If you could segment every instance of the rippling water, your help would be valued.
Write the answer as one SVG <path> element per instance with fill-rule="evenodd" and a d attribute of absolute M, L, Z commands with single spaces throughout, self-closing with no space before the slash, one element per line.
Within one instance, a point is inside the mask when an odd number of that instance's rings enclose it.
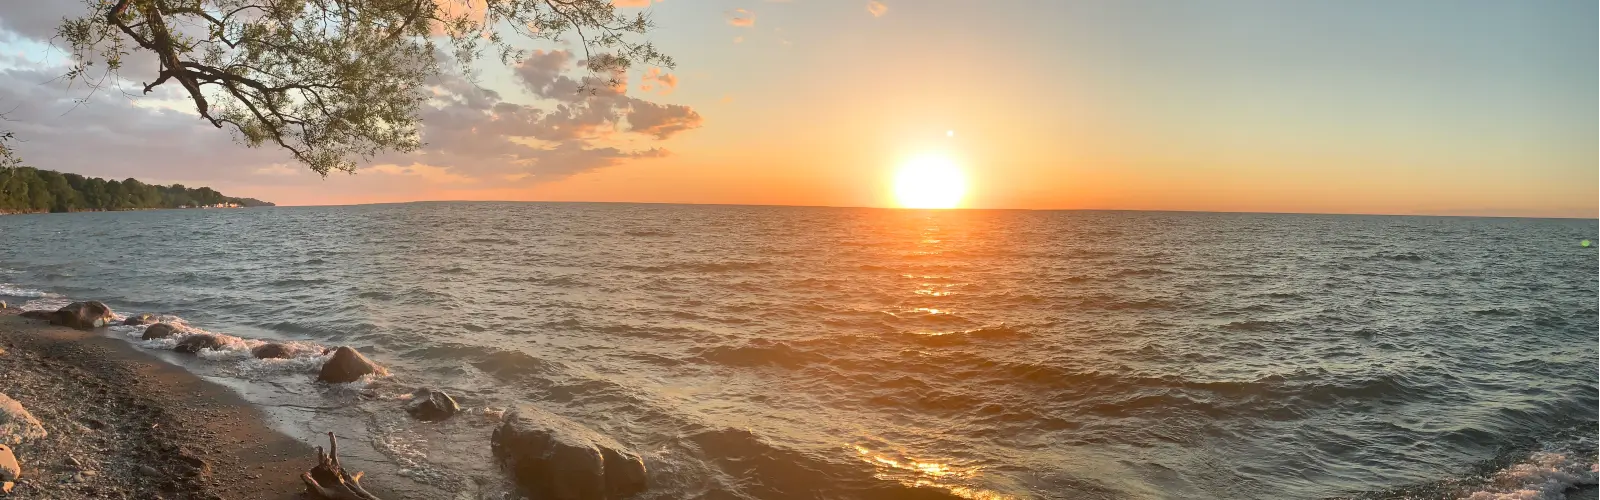
<path fill-rule="evenodd" d="M 422 203 L 399 205 L 0 216 L 0 294 L 38 309 L 75 298 L 101 299 L 120 312 L 159 312 L 183 319 L 190 327 L 237 336 L 233 349 L 175 361 L 238 389 L 282 419 L 281 427 L 309 440 L 329 425 L 367 437 L 361 463 L 417 482 L 407 488 L 462 492 L 495 489 L 486 442 L 497 411 L 527 401 L 572 418 L 639 449 L 652 469 L 650 498 L 1267 498 L 1492 496 L 1526 490 L 1559 498 L 1566 486 L 1594 482 L 1597 392 L 1597 258 L 1577 242 L 1598 233 L 1595 220 L 1564 220 L 1112 212 L 950 211 L 600 204 Z M 259 338 L 357 346 L 395 373 L 351 388 L 325 388 L 309 381 L 320 357 L 266 362 L 245 359 L 242 349 Z M 419 384 L 454 392 L 473 413 L 439 425 L 407 420 L 393 400 Z"/>

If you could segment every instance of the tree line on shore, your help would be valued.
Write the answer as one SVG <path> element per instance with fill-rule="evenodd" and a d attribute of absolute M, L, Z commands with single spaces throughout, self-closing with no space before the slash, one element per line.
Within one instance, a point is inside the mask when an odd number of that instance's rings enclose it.
<path fill-rule="evenodd" d="M 168 186 L 148 184 L 132 178 L 117 181 L 25 167 L 0 168 L 0 213 L 22 213 L 129 210 L 207 206 L 274 206 L 270 203 L 250 198 L 228 197 L 208 187 L 189 188 L 177 183 Z"/>

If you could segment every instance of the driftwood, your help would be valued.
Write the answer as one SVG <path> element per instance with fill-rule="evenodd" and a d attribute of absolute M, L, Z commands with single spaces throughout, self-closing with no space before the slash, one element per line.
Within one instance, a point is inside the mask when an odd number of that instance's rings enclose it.
<path fill-rule="evenodd" d="M 316 466 L 304 473 L 301 477 L 306 486 L 306 491 L 310 498 L 325 500 L 381 500 L 380 498 L 364 490 L 358 482 L 364 473 L 359 471 L 352 475 L 341 467 L 338 455 L 338 447 L 336 438 L 333 432 L 327 432 L 331 448 L 326 454 L 321 446 L 317 447 L 318 462 Z"/>

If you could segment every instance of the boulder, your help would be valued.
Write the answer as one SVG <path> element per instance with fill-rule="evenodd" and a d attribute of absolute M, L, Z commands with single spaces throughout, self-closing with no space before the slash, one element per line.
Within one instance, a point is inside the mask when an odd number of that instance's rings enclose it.
<path fill-rule="evenodd" d="M 21 476 L 21 468 L 12 450 L 6 445 L 0 444 L 0 493 L 9 493 L 13 485 Z"/>
<path fill-rule="evenodd" d="M 164 323 L 156 323 L 148 326 L 144 331 L 141 337 L 144 340 L 159 339 L 163 339 L 171 337 L 177 332 L 176 328 L 170 324 Z"/>
<path fill-rule="evenodd" d="M 291 357 L 291 352 L 287 346 L 279 343 L 267 343 L 256 347 L 251 350 L 252 355 L 258 359 L 279 359 Z"/>
<path fill-rule="evenodd" d="M 364 375 L 376 373 L 385 374 L 386 370 L 368 359 L 352 348 L 346 346 L 342 346 L 334 350 L 332 357 L 322 367 L 318 377 L 319 381 L 331 383 L 346 383 L 355 381 Z"/>
<path fill-rule="evenodd" d="M 111 309 L 103 303 L 96 301 L 87 301 L 85 302 L 75 302 L 59 309 L 56 313 L 52 323 L 62 326 L 81 329 L 90 329 L 105 326 L 114 320 Z"/>
<path fill-rule="evenodd" d="M 148 313 L 143 313 L 125 318 L 122 324 L 132 326 L 151 324 L 157 323 L 158 319 L 155 315 Z"/>
<path fill-rule="evenodd" d="M 491 448 L 495 457 L 524 492 L 542 499 L 563 500 L 605 500 L 618 499 L 647 489 L 645 467 L 639 455 L 625 448 L 614 440 L 572 421 L 529 405 L 521 405 L 491 435 Z"/>
<path fill-rule="evenodd" d="M 182 353 L 195 354 L 204 349 L 219 349 L 224 346 L 220 339 L 216 336 L 205 334 L 195 334 L 187 336 L 183 339 L 174 347 L 174 351 Z"/>
<path fill-rule="evenodd" d="M 459 412 L 460 408 L 456 401 L 446 393 L 428 388 L 420 388 L 412 394 L 412 398 L 406 405 L 407 412 L 417 419 L 427 421 L 439 421 L 447 419 Z"/>
<path fill-rule="evenodd" d="M 0 392 L 0 444 L 13 445 L 22 444 L 25 440 L 41 439 L 49 435 L 42 424 L 17 401 Z"/>

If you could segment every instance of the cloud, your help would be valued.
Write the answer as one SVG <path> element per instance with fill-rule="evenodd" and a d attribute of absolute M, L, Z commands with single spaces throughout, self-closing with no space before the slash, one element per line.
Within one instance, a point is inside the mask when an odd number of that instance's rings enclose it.
<path fill-rule="evenodd" d="M 875 0 L 870 0 L 867 4 L 866 10 L 874 17 L 880 17 L 887 13 L 888 7 L 884 4 Z"/>
<path fill-rule="evenodd" d="M 611 3 L 616 7 L 622 7 L 626 8 L 633 7 L 648 7 L 652 2 L 652 0 L 611 0 Z M 656 2 L 659 2 L 663 0 L 653 0 Z"/>
<path fill-rule="evenodd" d="M 740 27 L 749 27 L 755 25 L 755 14 L 748 10 L 741 8 L 737 8 L 725 14 L 728 24 Z"/>
<path fill-rule="evenodd" d="M 733 39 L 733 43 L 738 44 L 744 42 L 745 38 L 741 35 L 742 36 L 737 36 Z"/>
<path fill-rule="evenodd" d="M 426 145 L 415 156 L 418 163 L 451 167 L 452 171 L 475 179 L 488 178 L 548 181 L 634 159 L 662 157 L 668 154 L 664 149 L 629 150 L 602 144 L 607 141 L 621 140 L 624 133 L 660 140 L 703 125 L 703 118 L 689 106 L 653 103 L 626 95 L 626 74 L 587 75 L 576 78 L 564 74 L 567 70 L 584 65 L 568 51 L 536 51 L 512 69 L 516 80 L 532 95 L 555 103 L 548 106 L 534 106 L 501 100 L 500 96 L 445 78 L 436 89 L 452 97 L 436 99 L 423 111 L 423 139 Z M 658 71 L 644 75 L 654 85 L 676 85 L 676 79 Z M 385 157 L 386 163 L 405 164 Z"/>
<path fill-rule="evenodd" d="M 274 176 L 295 176 L 301 174 L 305 169 L 296 167 L 296 166 L 284 163 L 280 163 L 253 169 L 251 173 L 255 175 Z"/>
<path fill-rule="evenodd" d="M 641 101 L 636 101 L 628 115 L 629 131 L 648 134 L 659 140 L 667 139 L 679 132 L 700 127 L 703 121 L 699 114 L 687 106 L 670 104 L 663 105 Z"/>
<path fill-rule="evenodd" d="M 211 126 L 193 114 L 160 107 L 132 105 L 122 94 L 109 89 L 86 96 L 83 87 L 69 88 L 57 79 L 66 67 L 0 69 L 0 109 L 6 109 L 8 120 L 3 126 L 16 134 L 15 148 L 26 163 L 40 168 L 104 177 L 202 181 L 220 179 L 283 162 L 287 154 L 276 150 L 243 148 L 231 140 L 228 133 Z"/>
<path fill-rule="evenodd" d="M 626 75 L 567 75 L 584 64 L 567 51 L 537 51 L 515 67 L 516 81 L 540 101 L 517 102 L 462 75 L 449 71 L 427 78 L 428 98 L 420 111 L 422 147 L 411 153 L 384 153 L 360 169 L 362 189 L 340 194 L 340 200 L 357 199 L 377 191 L 408 186 L 407 196 L 423 196 L 433 184 L 506 187 L 508 182 L 539 183 L 636 160 L 668 156 L 668 151 L 652 143 L 703 125 L 703 118 L 689 106 L 653 103 L 627 95 Z M 43 63 L 31 58 L 0 65 L 0 107 L 10 119 L 0 127 L 17 133 L 16 150 L 33 167 L 111 178 L 135 177 L 153 182 L 244 187 L 263 193 L 296 193 L 292 186 L 310 187 L 337 181 L 314 175 L 278 147 L 246 148 L 234 141 L 228 129 L 216 129 L 197 116 L 182 89 L 169 85 L 143 96 L 130 81 L 119 82 L 132 96 L 108 87 L 92 94 L 80 85 L 71 88 L 57 79 L 68 70 L 61 59 Z M 62 14 L 31 2 L 0 2 L 0 37 L 23 31 L 10 31 L 25 19 L 30 27 Z M 651 90 L 665 94 L 675 88 L 679 79 L 659 70 L 642 75 Z M 155 60 L 136 51 L 129 60 Z M 456 68 L 447 60 L 441 60 L 441 68 Z M 297 194 L 303 201 L 318 194 Z M 254 197 L 249 191 L 229 194 Z M 49 34 L 37 29 L 27 36 Z"/>
<path fill-rule="evenodd" d="M 662 95 L 670 94 L 676 87 L 678 83 L 678 78 L 674 75 L 662 72 L 660 68 L 650 68 L 643 76 L 640 90 L 644 92 L 658 91 Z"/>
<path fill-rule="evenodd" d="M 0 10 L 0 29 L 11 31 L 24 37 L 36 40 L 47 40 L 54 36 L 57 27 L 62 23 L 63 19 L 81 17 L 89 13 L 88 5 L 80 1 L 11 1 L 6 3 Z"/>
<path fill-rule="evenodd" d="M 453 172 L 449 169 L 435 166 L 414 163 L 408 166 L 403 166 L 392 164 L 382 164 L 358 169 L 357 174 L 383 174 L 399 176 L 415 176 L 434 184 L 469 184 L 477 182 L 477 179 L 467 177 Z"/>

